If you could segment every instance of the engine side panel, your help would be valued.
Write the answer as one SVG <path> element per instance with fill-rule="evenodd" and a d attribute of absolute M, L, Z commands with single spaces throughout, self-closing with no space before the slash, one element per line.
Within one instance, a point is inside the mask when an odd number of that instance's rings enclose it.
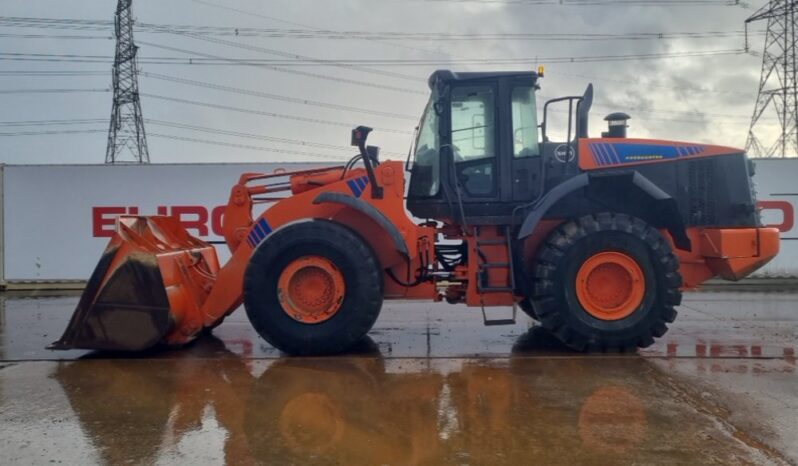
<path fill-rule="evenodd" d="M 750 162 L 741 150 L 724 147 L 660 141 L 625 139 L 612 140 L 604 139 L 585 139 L 580 142 L 578 167 L 589 167 L 587 171 L 592 175 L 638 172 L 676 200 L 684 225 L 688 227 L 752 227 L 760 225 L 756 209 Z M 624 206 L 628 209 L 647 208 L 641 199 L 630 198 L 630 193 L 619 187 L 618 192 L 604 189 L 600 192 L 571 195 L 557 204 L 545 217 L 549 219 L 571 218 L 611 207 Z M 610 160 L 602 148 L 602 161 L 613 160 L 602 165 L 585 161 L 599 156 L 591 150 L 590 144 L 611 144 L 620 158 L 613 156 Z M 547 190 L 573 176 L 550 169 L 547 178 Z M 661 158 L 644 161 L 618 162 L 655 154 L 645 154 L 659 149 Z"/>

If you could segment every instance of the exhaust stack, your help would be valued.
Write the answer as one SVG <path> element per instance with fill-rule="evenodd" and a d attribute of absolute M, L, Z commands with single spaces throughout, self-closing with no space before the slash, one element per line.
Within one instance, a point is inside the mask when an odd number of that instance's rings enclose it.
<path fill-rule="evenodd" d="M 608 132 L 601 133 L 603 138 L 626 138 L 627 136 L 628 121 L 632 118 L 626 113 L 619 112 L 608 115 L 605 119 L 608 123 Z"/>

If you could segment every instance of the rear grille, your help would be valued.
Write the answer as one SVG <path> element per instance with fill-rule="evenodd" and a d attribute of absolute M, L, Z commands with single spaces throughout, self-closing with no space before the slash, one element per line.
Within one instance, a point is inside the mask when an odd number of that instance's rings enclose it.
<path fill-rule="evenodd" d="M 700 225 L 710 225 L 715 224 L 717 219 L 716 202 L 714 194 L 715 190 L 715 161 L 711 159 L 697 160 L 688 162 L 689 214 L 693 224 Z"/>

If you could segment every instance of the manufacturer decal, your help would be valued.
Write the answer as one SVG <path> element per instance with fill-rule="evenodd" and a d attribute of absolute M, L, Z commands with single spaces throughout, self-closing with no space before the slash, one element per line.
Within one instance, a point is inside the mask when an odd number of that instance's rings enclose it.
<path fill-rule="evenodd" d="M 573 147 L 566 144 L 562 144 L 555 148 L 554 155 L 557 160 L 561 163 L 567 163 L 573 161 L 575 156 L 575 152 Z"/>

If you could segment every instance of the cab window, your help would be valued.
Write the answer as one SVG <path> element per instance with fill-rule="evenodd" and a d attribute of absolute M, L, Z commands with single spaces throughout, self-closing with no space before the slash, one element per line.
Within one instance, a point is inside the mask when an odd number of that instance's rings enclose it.
<path fill-rule="evenodd" d="M 458 87 L 452 90 L 451 101 L 452 143 L 454 151 L 455 161 L 466 161 L 494 156 L 494 137 L 495 133 L 494 112 L 495 105 L 493 91 L 490 87 L 481 86 Z"/>
<path fill-rule="evenodd" d="M 496 146 L 495 97 L 493 86 L 465 86 L 453 88 L 451 92 L 451 146 L 458 181 L 464 186 L 466 192 L 472 196 L 483 197 L 493 195 L 496 191 Z"/>
<path fill-rule="evenodd" d="M 414 162 L 409 190 L 411 196 L 424 197 L 431 197 L 438 194 L 440 187 L 440 164 L 439 149 L 438 116 L 434 108 L 433 98 L 431 99 L 426 108 L 419 127 L 419 131 L 415 147 Z"/>
<path fill-rule="evenodd" d="M 539 135 L 536 102 L 535 88 L 532 86 L 520 86 L 514 88 L 512 92 L 512 116 L 514 157 L 518 158 L 522 157 L 539 156 Z"/>

